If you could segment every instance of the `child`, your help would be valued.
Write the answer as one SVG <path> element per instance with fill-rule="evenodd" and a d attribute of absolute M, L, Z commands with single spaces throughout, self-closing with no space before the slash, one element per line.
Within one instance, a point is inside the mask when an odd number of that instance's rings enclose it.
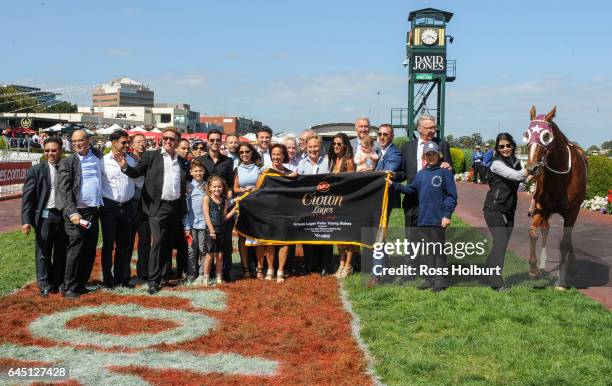
<path fill-rule="evenodd" d="M 444 229 L 450 225 L 451 217 L 457 202 L 457 195 L 455 182 L 452 173 L 447 169 L 440 168 L 441 158 L 438 146 L 435 142 L 429 141 L 424 144 L 423 156 L 427 163 L 426 167 L 419 171 L 409 185 L 403 185 L 387 180 L 395 190 L 408 194 L 418 196 L 419 206 L 418 227 L 426 241 L 444 243 Z M 444 275 L 427 275 L 425 282 L 420 285 L 419 289 L 432 288 L 434 292 L 442 291 L 448 287 Z M 433 253 L 427 256 L 427 267 L 436 268 L 437 272 L 446 267 L 446 256 L 442 253 L 437 254 Z"/>
<path fill-rule="evenodd" d="M 203 200 L 203 208 L 206 225 L 205 235 L 207 252 L 204 267 L 204 274 L 203 276 L 204 286 L 208 286 L 209 277 L 212 260 L 214 257 L 216 268 L 216 284 L 223 284 L 222 276 L 223 262 L 224 230 L 224 223 L 234 215 L 236 207 L 228 212 L 228 203 L 226 199 L 228 190 L 227 186 L 224 180 L 216 175 L 210 178 L 206 187 L 206 195 Z"/>
<path fill-rule="evenodd" d="M 374 150 L 374 142 L 373 137 L 367 136 L 361 140 L 360 148 L 355 156 L 355 161 L 357 165 L 356 171 L 365 171 L 374 170 L 378 161 L 379 157 Z"/>
<path fill-rule="evenodd" d="M 191 162 L 190 169 L 190 173 L 193 178 L 192 182 L 187 183 L 186 192 L 187 207 L 188 211 L 183 220 L 185 235 L 188 239 L 191 237 L 191 243 L 189 245 L 189 253 L 188 255 L 191 275 L 187 277 L 187 282 L 191 284 L 204 285 L 204 280 L 203 276 L 204 260 L 206 253 L 206 247 L 205 236 L 206 222 L 204 218 L 203 205 L 203 199 L 206 193 L 205 189 L 206 181 L 206 170 L 203 164 L 196 159 Z"/>

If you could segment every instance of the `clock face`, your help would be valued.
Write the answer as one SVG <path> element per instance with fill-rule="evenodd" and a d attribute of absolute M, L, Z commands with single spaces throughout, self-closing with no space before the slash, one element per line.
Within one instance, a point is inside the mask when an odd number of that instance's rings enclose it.
<path fill-rule="evenodd" d="M 438 33 L 436 29 L 432 28 L 426 28 L 421 31 L 421 41 L 426 45 L 432 45 L 436 43 L 438 39 Z"/>

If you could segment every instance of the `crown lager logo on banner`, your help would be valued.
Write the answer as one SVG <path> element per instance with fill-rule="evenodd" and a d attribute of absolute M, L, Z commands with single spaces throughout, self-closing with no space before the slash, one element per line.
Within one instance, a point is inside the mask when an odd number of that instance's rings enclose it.
<path fill-rule="evenodd" d="M 30 118 L 22 118 L 20 122 L 21 127 L 28 128 L 30 128 L 32 124 L 32 119 Z"/>

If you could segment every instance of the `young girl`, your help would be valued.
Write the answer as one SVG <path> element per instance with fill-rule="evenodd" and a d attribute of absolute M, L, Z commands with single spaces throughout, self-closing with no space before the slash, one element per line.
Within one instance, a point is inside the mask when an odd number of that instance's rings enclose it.
<path fill-rule="evenodd" d="M 379 157 L 374 150 L 374 141 L 372 137 L 367 136 L 361 140 L 361 144 L 355 158 L 357 165 L 356 171 L 365 171 L 374 170 L 378 161 Z"/>
<path fill-rule="evenodd" d="M 228 189 L 223 179 L 217 176 L 213 176 L 209 181 L 206 187 L 206 195 L 203 200 L 204 217 L 206 222 L 206 228 L 205 233 L 207 253 L 204 265 L 204 286 L 208 286 L 210 275 L 210 269 L 213 257 L 215 259 L 216 271 L 216 284 L 223 284 L 222 275 L 223 264 L 224 228 L 224 223 L 234 215 L 235 211 L 235 207 L 228 212 L 228 204 L 226 200 Z"/>

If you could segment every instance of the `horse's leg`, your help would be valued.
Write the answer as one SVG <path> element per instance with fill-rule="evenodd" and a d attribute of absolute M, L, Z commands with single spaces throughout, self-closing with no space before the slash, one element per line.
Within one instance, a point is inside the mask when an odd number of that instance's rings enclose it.
<path fill-rule="evenodd" d="M 542 241 L 540 259 L 539 269 L 541 270 L 545 270 L 546 265 L 547 257 L 546 249 L 547 245 L 549 230 L 549 223 L 547 219 L 545 219 L 542 223 L 541 227 Z"/>
<path fill-rule="evenodd" d="M 532 221 L 529 232 L 530 238 L 530 247 L 529 266 L 530 264 L 529 274 L 531 278 L 536 278 L 539 276 L 540 272 L 537 266 L 536 249 L 536 245 L 539 234 L 540 224 L 543 219 L 542 215 L 536 210 L 536 211 L 532 217 Z M 536 202 L 536 208 L 539 206 Z"/>
<path fill-rule="evenodd" d="M 575 223 L 580 210 L 579 206 L 570 211 L 568 215 L 564 220 L 564 236 L 563 241 L 565 239 L 568 256 L 568 274 L 573 276 L 576 274 L 575 261 L 575 254 L 573 248 L 572 234 Z"/>

